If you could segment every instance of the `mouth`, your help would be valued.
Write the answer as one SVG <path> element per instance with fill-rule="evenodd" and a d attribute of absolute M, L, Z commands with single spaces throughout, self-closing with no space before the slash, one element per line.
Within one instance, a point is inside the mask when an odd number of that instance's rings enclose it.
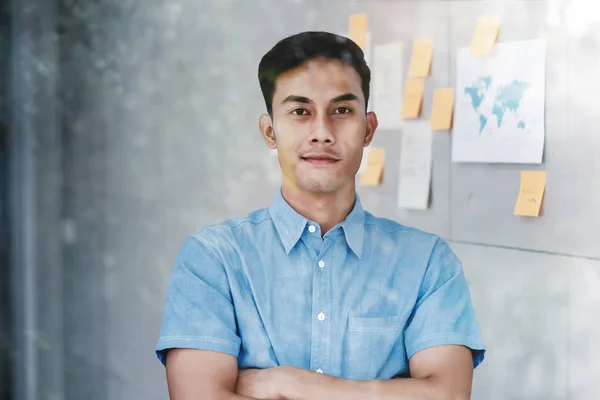
<path fill-rule="evenodd" d="M 308 155 L 304 157 L 301 157 L 301 159 L 314 165 L 330 165 L 336 163 L 340 160 L 330 155 L 326 154 L 320 154 L 318 155 Z"/>

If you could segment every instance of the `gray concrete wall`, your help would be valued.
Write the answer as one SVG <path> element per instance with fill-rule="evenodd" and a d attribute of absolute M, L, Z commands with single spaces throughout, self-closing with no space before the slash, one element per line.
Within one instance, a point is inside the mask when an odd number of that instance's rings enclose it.
<path fill-rule="evenodd" d="M 10 91 L 4 99 L 10 105 L 8 142 L 9 156 L 10 252 L 11 316 L 14 395 L 16 399 L 36 400 L 42 398 L 55 398 L 63 395 L 63 332 L 62 297 L 63 280 L 62 246 L 59 238 L 62 201 L 62 148 L 58 91 L 59 81 L 59 58 L 56 31 L 56 10 L 53 2 L 30 0 L 12 1 L 10 51 L 7 55 L 9 63 Z"/>
<path fill-rule="evenodd" d="M 8 168 L 9 163 L 8 148 L 9 122 L 9 113 L 8 102 L 0 100 L 0 399 L 9 398 L 12 379 L 12 366 L 11 349 L 12 345 L 11 330 L 10 283 L 9 221 Z M 0 8 L 0 98 L 6 98 L 9 92 L 9 78 L 8 71 L 10 66 L 8 58 L 10 38 L 10 16 L 8 4 L 2 4 Z"/>

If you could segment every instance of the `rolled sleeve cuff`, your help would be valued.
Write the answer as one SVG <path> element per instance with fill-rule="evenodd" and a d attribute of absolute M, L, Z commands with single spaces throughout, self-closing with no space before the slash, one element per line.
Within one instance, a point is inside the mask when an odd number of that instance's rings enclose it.
<path fill-rule="evenodd" d="M 169 336 L 167 337 L 161 337 L 158 342 L 156 348 L 156 355 L 163 365 L 166 365 L 166 354 L 169 349 L 178 348 L 182 348 L 214 351 L 229 354 L 238 358 L 240 346 L 240 341 L 234 342 L 220 339 L 184 336 Z"/>
<path fill-rule="evenodd" d="M 471 349 L 473 357 L 473 368 L 475 368 L 483 361 L 485 354 L 485 349 L 481 340 L 476 337 L 462 334 L 451 333 L 449 334 L 443 334 L 427 337 L 415 343 L 406 346 L 407 354 L 407 358 L 409 359 L 416 353 L 427 348 L 444 345 L 462 345 Z"/>

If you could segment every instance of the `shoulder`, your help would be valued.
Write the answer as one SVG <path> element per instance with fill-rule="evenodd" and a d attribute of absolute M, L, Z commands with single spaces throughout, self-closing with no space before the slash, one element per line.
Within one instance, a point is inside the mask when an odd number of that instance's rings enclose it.
<path fill-rule="evenodd" d="M 431 233 L 412 227 L 401 224 L 393 220 L 385 218 L 377 217 L 369 212 L 365 212 L 365 234 L 369 235 L 379 240 L 389 240 L 397 243 L 424 248 L 429 248 L 432 252 L 435 247 L 445 243 L 438 235 Z"/>
<path fill-rule="evenodd" d="M 439 272 L 450 273 L 458 273 L 462 268 L 462 264 L 451 248 L 449 244 L 438 235 L 412 227 L 403 225 L 395 221 L 385 218 L 376 217 L 370 213 L 365 212 L 365 234 L 367 242 L 376 251 L 393 259 L 397 259 L 399 264 L 406 265 L 412 269 L 418 268 L 423 274 L 426 272 L 435 274 Z"/>
<path fill-rule="evenodd" d="M 271 216 L 267 208 L 263 208 L 251 212 L 247 215 L 224 220 L 207 226 L 189 236 L 188 241 L 198 242 L 220 258 L 225 254 L 232 250 L 241 248 L 247 243 L 251 242 L 259 235 L 261 231 L 267 231 L 271 230 L 273 225 Z"/>

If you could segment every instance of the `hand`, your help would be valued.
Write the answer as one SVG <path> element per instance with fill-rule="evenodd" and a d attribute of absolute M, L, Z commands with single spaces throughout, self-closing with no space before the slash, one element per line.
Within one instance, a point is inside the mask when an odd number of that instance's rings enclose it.
<path fill-rule="evenodd" d="M 279 376 L 277 366 L 276 368 L 262 369 L 249 369 L 239 370 L 237 380 L 235 391 L 238 395 L 259 399 L 279 400 L 281 397 L 279 392 L 278 377 Z"/>

